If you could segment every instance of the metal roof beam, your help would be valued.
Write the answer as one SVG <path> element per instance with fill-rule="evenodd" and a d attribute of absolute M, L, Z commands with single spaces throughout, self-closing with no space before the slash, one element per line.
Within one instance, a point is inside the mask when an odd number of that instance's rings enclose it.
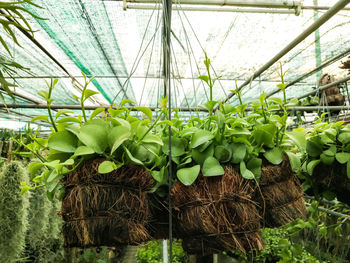
<path fill-rule="evenodd" d="M 312 33 L 322 25 L 326 22 L 349 3 L 350 3 L 350 0 L 339 0 L 337 3 L 312 24 L 304 31 L 293 40 L 284 48 L 279 52 L 270 60 L 256 71 L 250 78 L 240 85 L 238 89 L 241 90 L 246 86 L 253 80 L 259 76 L 264 72 L 285 55 L 301 42 Z M 226 102 L 234 96 L 234 93 L 230 93 L 223 102 Z"/>

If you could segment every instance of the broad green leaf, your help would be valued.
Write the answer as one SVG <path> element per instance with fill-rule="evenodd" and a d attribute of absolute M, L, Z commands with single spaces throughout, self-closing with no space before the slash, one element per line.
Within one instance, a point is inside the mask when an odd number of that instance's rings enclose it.
<path fill-rule="evenodd" d="M 47 181 L 48 183 L 62 178 L 63 177 L 60 173 L 59 175 L 55 169 L 53 170 L 52 170 L 47 179 Z"/>
<path fill-rule="evenodd" d="M 204 130 L 198 130 L 200 131 L 195 132 L 192 137 L 191 144 L 191 148 L 195 148 L 205 143 L 214 138 L 214 136 L 210 131 Z"/>
<path fill-rule="evenodd" d="M 127 156 L 131 163 L 137 164 L 138 165 L 142 165 L 143 167 L 143 162 L 134 157 L 130 152 L 124 145 L 123 148 L 125 152 L 126 152 Z"/>
<path fill-rule="evenodd" d="M 90 121 L 92 119 L 101 113 L 105 111 L 105 108 L 98 108 L 94 110 L 90 116 Z"/>
<path fill-rule="evenodd" d="M 185 147 L 184 143 L 181 139 L 174 136 L 172 136 L 171 139 L 171 145 L 172 155 L 173 157 L 177 157 L 183 155 L 185 152 Z M 163 144 L 162 149 L 165 154 L 168 154 L 169 152 L 169 137 L 163 137 Z"/>
<path fill-rule="evenodd" d="M 108 143 L 107 136 L 108 136 L 106 127 L 105 125 L 89 124 L 82 127 L 81 127 L 80 131 L 78 135 L 79 140 L 84 144 L 89 147 L 97 153 L 100 154 L 104 153 L 104 152 L 107 147 Z"/>
<path fill-rule="evenodd" d="M 200 165 L 195 165 L 195 166 L 188 168 L 183 168 L 177 171 L 177 177 L 181 183 L 182 183 L 187 186 L 191 185 L 197 178 L 199 174 L 200 170 Z"/>
<path fill-rule="evenodd" d="M 96 153 L 93 151 L 95 150 L 93 150 L 87 146 L 79 146 L 76 150 L 74 154 L 76 156 L 80 156 L 92 154 Z"/>
<path fill-rule="evenodd" d="M 253 173 L 249 170 L 247 169 L 245 164 L 244 161 L 241 161 L 240 164 L 240 170 L 242 177 L 249 180 L 250 179 L 254 179 L 255 177 Z"/>
<path fill-rule="evenodd" d="M 262 159 L 254 157 L 255 158 L 250 159 L 247 163 L 246 168 L 252 172 L 256 178 L 260 178 L 261 172 Z"/>
<path fill-rule="evenodd" d="M 45 115 L 41 115 L 36 117 L 35 117 L 29 122 L 33 122 L 40 121 L 49 122 L 48 118 L 49 117 Z"/>
<path fill-rule="evenodd" d="M 271 148 L 274 147 L 274 138 L 277 131 L 277 127 L 275 125 L 271 124 L 266 124 L 259 126 L 252 132 L 252 136 L 253 136 L 256 142 L 259 146 L 264 145 L 265 145 Z"/>
<path fill-rule="evenodd" d="M 296 144 L 300 151 L 305 151 L 306 147 L 306 141 L 305 134 L 303 132 L 297 131 L 292 131 L 290 132 L 286 132 L 286 135 Z"/>
<path fill-rule="evenodd" d="M 217 121 L 219 129 L 223 129 L 225 126 L 225 117 L 223 113 L 219 110 L 217 110 L 215 114 L 216 116 Z"/>
<path fill-rule="evenodd" d="M 111 149 L 110 155 L 111 154 L 112 154 L 117 150 L 119 146 L 131 136 L 131 132 L 130 131 L 127 127 L 123 126 L 115 126 L 109 131 L 108 136 L 108 143 Z"/>
<path fill-rule="evenodd" d="M 339 152 L 337 153 L 336 153 L 335 157 L 337 161 L 341 164 L 344 164 L 348 162 L 349 160 L 350 162 L 350 153 L 344 152 Z"/>
<path fill-rule="evenodd" d="M 115 163 L 111 161 L 109 161 L 107 160 L 103 162 L 99 165 L 98 170 L 98 171 L 100 174 L 104 174 L 109 173 L 115 170 L 116 168 L 117 170 L 117 167 Z"/>
<path fill-rule="evenodd" d="M 231 158 L 232 156 L 232 152 L 231 148 L 223 145 L 219 145 L 215 147 L 214 155 L 219 161 L 220 162 L 228 162 Z"/>
<path fill-rule="evenodd" d="M 245 156 L 246 156 L 247 148 L 245 144 L 239 143 L 233 143 L 229 145 L 231 146 L 230 147 L 232 152 L 232 156 L 231 161 L 232 163 L 237 164 L 244 160 Z"/>
<path fill-rule="evenodd" d="M 328 165 L 334 164 L 333 163 L 335 158 L 334 155 L 332 156 L 327 155 L 323 152 L 320 156 L 320 161 L 325 164 Z"/>
<path fill-rule="evenodd" d="M 157 144 L 161 146 L 163 146 L 163 142 L 161 138 L 157 135 L 153 134 L 148 133 L 150 134 L 148 134 L 143 138 L 142 142 L 145 143 L 153 143 Z"/>
<path fill-rule="evenodd" d="M 307 171 L 309 175 L 312 175 L 315 168 L 320 162 L 320 160 L 314 160 L 310 161 L 307 165 Z"/>
<path fill-rule="evenodd" d="M 350 142 L 350 132 L 343 132 L 339 134 L 338 137 L 338 141 L 342 143 L 342 144 L 346 144 Z"/>
<path fill-rule="evenodd" d="M 291 165 L 291 169 L 295 172 L 297 172 L 301 167 L 301 162 L 299 157 L 295 154 L 291 152 L 287 151 L 286 153 L 289 159 L 290 165 Z"/>
<path fill-rule="evenodd" d="M 282 99 L 275 97 L 270 97 L 269 99 L 268 97 L 268 102 L 272 102 L 277 104 L 281 106 L 283 106 L 283 103 Z"/>
<path fill-rule="evenodd" d="M 153 115 L 151 110 L 149 108 L 140 106 L 135 107 L 133 108 L 144 113 L 148 118 L 148 119 L 152 120 Z"/>
<path fill-rule="evenodd" d="M 49 92 L 45 90 L 40 90 L 38 93 L 38 95 L 45 99 L 46 101 L 49 97 Z"/>
<path fill-rule="evenodd" d="M 80 123 L 80 120 L 78 118 L 72 117 L 64 117 L 62 118 L 57 120 L 56 122 L 59 123 L 71 122 Z"/>
<path fill-rule="evenodd" d="M 207 110 L 209 111 L 207 112 L 213 112 L 213 110 L 215 106 L 218 102 L 216 101 L 208 101 L 204 104 L 198 106 L 202 108 L 203 108 Z"/>
<path fill-rule="evenodd" d="M 202 169 L 203 173 L 203 176 L 217 176 L 222 175 L 224 174 L 224 170 L 217 159 L 213 157 L 209 157 L 204 161 Z"/>
<path fill-rule="evenodd" d="M 209 157 L 214 155 L 214 145 L 212 144 L 202 152 L 200 152 L 198 148 L 192 150 L 191 154 L 193 159 L 195 160 L 195 162 L 201 165 L 203 165 L 204 161 Z"/>
<path fill-rule="evenodd" d="M 269 150 L 264 153 L 264 157 L 271 163 L 275 165 L 279 165 L 283 160 L 283 150 L 281 148 L 277 147 L 276 147 Z"/>
<path fill-rule="evenodd" d="M 70 132 L 68 131 L 58 131 L 60 132 L 51 133 L 48 140 L 48 146 L 53 149 L 63 152 L 73 153 L 76 150 L 78 141 L 76 136 Z"/>
<path fill-rule="evenodd" d="M 306 150 L 308 154 L 312 157 L 317 157 L 323 152 L 322 145 L 316 141 L 308 140 L 306 143 Z"/>
<path fill-rule="evenodd" d="M 114 125 L 114 126 L 119 125 L 127 127 L 130 131 L 131 130 L 131 126 L 129 122 L 121 118 L 115 117 L 113 118 L 111 118 L 111 120 Z"/>
<path fill-rule="evenodd" d="M 80 126 L 75 124 L 71 124 L 67 126 L 64 128 L 68 131 L 69 131 L 75 135 L 78 136 L 78 135 L 80 131 Z"/>
<path fill-rule="evenodd" d="M 27 167 L 29 168 L 27 168 L 30 173 L 30 177 L 33 179 L 41 168 L 45 166 L 44 165 L 43 163 L 34 162 L 32 163 Z"/>

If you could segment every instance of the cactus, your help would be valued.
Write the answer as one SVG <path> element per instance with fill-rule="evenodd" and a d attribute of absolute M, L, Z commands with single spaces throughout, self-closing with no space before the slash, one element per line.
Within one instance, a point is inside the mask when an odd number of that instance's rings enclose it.
<path fill-rule="evenodd" d="M 20 162 L 14 161 L 4 166 L 0 175 L 0 263 L 5 263 L 16 262 L 22 255 L 25 245 L 25 235 L 27 228 L 27 221 L 29 201 L 29 192 L 21 196 L 20 189 L 20 182 L 27 181 L 27 176 Z"/>

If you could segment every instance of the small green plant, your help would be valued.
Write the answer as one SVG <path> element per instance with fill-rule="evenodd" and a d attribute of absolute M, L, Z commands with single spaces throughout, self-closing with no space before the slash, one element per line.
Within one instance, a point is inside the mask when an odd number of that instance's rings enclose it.
<path fill-rule="evenodd" d="M 137 262 L 140 263 L 162 263 L 163 261 L 162 250 L 162 241 L 152 241 L 148 243 L 142 248 L 139 248 L 137 252 Z M 173 262 L 176 263 L 182 263 L 187 262 L 188 258 L 187 254 L 186 254 L 182 248 L 181 244 L 178 240 L 173 243 L 172 251 L 173 255 Z"/>
<path fill-rule="evenodd" d="M 27 181 L 27 176 L 24 169 L 20 163 L 16 161 L 12 161 L 4 166 L 2 171 L 0 174 L 0 263 L 7 263 L 16 262 L 21 258 L 22 258 L 25 245 L 25 237 L 28 221 L 27 217 L 28 215 L 28 208 L 29 204 L 28 199 L 28 192 L 26 196 L 21 195 L 19 187 L 21 182 Z"/>

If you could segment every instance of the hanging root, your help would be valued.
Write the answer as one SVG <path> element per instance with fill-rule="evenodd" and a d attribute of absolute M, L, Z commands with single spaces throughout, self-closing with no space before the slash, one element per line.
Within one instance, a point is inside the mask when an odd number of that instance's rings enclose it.
<path fill-rule="evenodd" d="M 64 220 L 63 231 L 66 247 L 81 247 L 100 246 L 104 245 L 109 246 L 118 246 L 130 244 L 139 244 L 148 240 L 151 238 L 145 226 L 151 221 L 151 211 L 147 192 L 153 185 L 154 181 L 150 174 L 143 168 L 135 165 L 130 164 L 108 174 L 98 174 L 98 165 L 105 160 L 103 158 L 85 162 L 75 171 L 65 177 L 62 182 L 66 190 L 62 203 L 61 213 Z"/>
<path fill-rule="evenodd" d="M 190 186 L 185 186 L 178 182 L 175 183 L 171 195 L 173 199 L 174 210 L 178 226 L 179 235 L 183 240 L 184 249 L 193 254 L 206 254 L 210 251 L 218 251 L 238 249 L 244 252 L 253 248 L 262 249 L 261 237 L 259 233 L 259 225 L 260 217 L 258 212 L 257 205 L 252 199 L 252 195 L 254 188 L 250 182 L 242 178 L 240 174 L 231 167 L 227 165 L 224 176 L 208 177 L 201 176 Z"/>

